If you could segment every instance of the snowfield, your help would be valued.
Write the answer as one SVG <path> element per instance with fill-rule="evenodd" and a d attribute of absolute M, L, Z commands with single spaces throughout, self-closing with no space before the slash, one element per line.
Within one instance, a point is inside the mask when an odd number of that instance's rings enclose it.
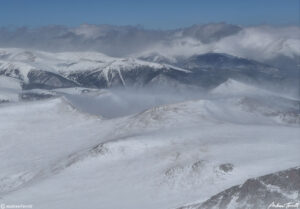
<path fill-rule="evenodd" d="M 257 88 L 234 80 L 229 80 L 201 98 L 153 107 L 130 115 L 108 119 L 83 108 L 84 104 L 79 102 L 90 96 L 94 98 L 105 95 L 109 97 L 114 95 L 107 90 L 71 88 L 55 90 L 57 96 L 43 100 L 0 104 L 0 159 L 0 192 L 1 202 L 8 204 L 32 204 L 34 208 L 51 209 L 77 208 L 130 209 L 139 208 L 148 209 L 168 209 L 205 201 L 214 195 L 233 186 L 241 184 L 248 179 L 299 166 L 300 158 L 299 150 L 300 144 L 299 114 L 297 107 L 299 100 L 290 99 L 265 91 L 255 94 Z M 8 88 L 19 89 L 18 85 L 13 81 Z M 97 104 L 101 109 L 101 99 Z M 294 199 L 300 198 L 298 193 Z"/>
<path fill-rule="evenodd" d="M 287 94 L 277 88 L 288 82 L 287 89 L 296 84 L 280 70 L 265 64 L 239 57 L 217 53 L 208 53 L 166 62 L 167 57 L 146 56 L 128 57 L 112 57 L 96 52 L 66 52 L 54 53 L 10 48 L 0 50 L 0 204 L 12 205 L 21 204 L 26 205 L 30 204 L 37 209 L 79 209 L 86 208 L 109 209 L 173 209 L 177 208 L 202 209 L 266 209 L 272 201 L 300 201 L 300 151 L 300 128 L 299 97 L 294 94 Z"/>

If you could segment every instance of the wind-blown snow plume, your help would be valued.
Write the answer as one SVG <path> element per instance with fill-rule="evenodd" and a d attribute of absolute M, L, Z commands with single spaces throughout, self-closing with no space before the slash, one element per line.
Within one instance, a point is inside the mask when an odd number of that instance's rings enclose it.
<path fill-rule="evenodd" d="M 195 54 L 200 54 L 210 52 L 226 53 L 247 58 L 263 61 L 274 59 L 283 56 L 293 59 L 300 56 L 300 48 L 298 47 L 300 43 L 300 27 L 282 27 L 260 26 L 256 27 L 252 27 L 244 28 L 238 32 L 222 38 L 218 40 L 211 41 L 207 43 L 193 37 L 185 36 L 176 37 L 168 43 L 164 42 L 157 43 L 154 47 L 148 49 L 148 51 L 144 54 L 158 53 L 168 57 L 181 56 L 191 56 Z"/>

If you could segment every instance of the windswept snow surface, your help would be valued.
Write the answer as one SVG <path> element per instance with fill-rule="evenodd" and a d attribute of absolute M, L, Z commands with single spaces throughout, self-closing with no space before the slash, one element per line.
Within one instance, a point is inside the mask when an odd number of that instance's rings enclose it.
<path fill-rule="evenodd" d="M 0 202 L 7 204 L 32 204 L 34 208 L 45 209 L 63 209 L 67 208 L 78 209 L 86 208 L 115 209 L 168 209 L 206 200 L 219 192 L 236 185 L 242 184 L 245 180 L 293 167 L 299 166 L 300 158 L 299 150 L 300 140 L 298 101 L 261 91 L 263 95 L 254 95 L 253 87 L 232 80 L 218 87 L 203 98 L 153 107 L 135 114 L 109 119 L 91 114 L 66 95 L 77 95 L 77 100 L 84 89 L 57 89 L 61 96 L 44 100 L 6 104 L 0 106 L 0 183 Z M 88 95 L 101 96 L 110 92 L 91 89 Z M 234 87 L 242 85 L 237 95 Z"/>

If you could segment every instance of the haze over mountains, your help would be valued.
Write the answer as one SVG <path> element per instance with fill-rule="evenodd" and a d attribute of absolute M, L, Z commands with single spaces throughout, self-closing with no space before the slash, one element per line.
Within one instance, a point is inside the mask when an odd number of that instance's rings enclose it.
<path fill-rule="evenodd" d="M 300 30 L 298 26 L 270 26 L 266 25 L 249 27 L 245 27 L 222 23 L 217 23 L 213 24 L 195 25 L 186 28 L 182 28 L 174 30 L 151 30 L 136 26 L 125 26 L 95 25 L 85 24 L 77 27 L 55 26 L 56 25 L 32 28 L 23 27 L 19 28 L 7 27 L 0 28 L 0 43 L 1 47 L 27 48 L 48 51 L 97 51 L 112 56 L 119 56 L 123 57 L 128 55 L 146 53 L 146 54 L 155 52 L 167 57 L 182 56 L 211 52 L 226 53 L 260 61 L 270 61 L 275 58 L 282 57 L 291 59 L 299 56 L 300 51 L 298 46 Z"/>
<path fill-rule="evenodd" d="M 39 28 L 0 28 L 0 146 L 0 203 L 11 204 L 32 204 L 34 208 L 49 209 L 81 208 L 130 209 L 167 209 L 171 208 L 208 209 L 266 209 L 272 202 L 284 204 L 288 202 L 297 204 L 300 200 L 299 173 L 300 154 L 299 69 L 297 65 L 299 60 L 300 28 L 295 26 L 276 27 L 266 26 L 243 27 L 221 23 L 216 24 L 196 25 L 186 28 L 165 31 L 149 30 L 134 26 L 82 25 L 78 27 L 50 26 Z"/>

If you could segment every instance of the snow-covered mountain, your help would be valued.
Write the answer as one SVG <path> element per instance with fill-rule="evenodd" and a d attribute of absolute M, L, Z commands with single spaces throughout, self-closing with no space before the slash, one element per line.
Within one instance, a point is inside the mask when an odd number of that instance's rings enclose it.
<path fill-rule="evenodd" d="M 178 89 L 194 86 L 202 88 L 211 88 L 216 86 L 230 78 L 259 83 L 267 82 L 278 86 L 284 83 L 288 78 L 278 69 L 265 64 L 254 61 L 225 54 L 211 53 L 184 58 L 180 57 L 172 61 L 168 61 L 164 58 L 161 59 L 142 56 L 138 58 L 127 57 L 123 58 L 110 57 L 97 52 L 75 52 L 53 53 L 37 51 L 31 51 L 20 49 L 0 49 L 0 75 L 6 76 L 19 79 L 24 89 L 29 89 L 40 88 L 47 89 L 73 87 L 79 86 L 82 87 L 103 88 L 118 87 L 122 86 L 129 87 L 137 87 L 156 86 L 173 88 Z"/>
<path fill-rule="evenodd" d="M 266 209 L 270 201 L 299 201 L 299 166 L 300 128 L 299 98 L 275 90 L 270 87 L 283 84 L 286 78 L 282 70 L 259 62 L 226 54 L 214 53 L 174 58 L 156 54 L 122 58 L 109 56 L 96 52 L 47 52 L 19 49 L 0 49 L 0 204 L 32 204 L 34 208 L 49 209 L 81 208 L 130 209 L 150 209 L 185 208 L 224 209 L 244 207 L 259 209 Z M 196 28 L 193 35 L 197 36 Z"/>
<path fill-rule="evenodd" d="M 126 99 L 110 89 L 103 90 L 77 87 L 46 90 L 42 91 L 54 94 L 52 98 L 34 101 L 0 104 L 0 152 L 3 159 L 0 163 L 0 188 L 1 202 L 8 204 L 31 204 L 35 207 L 44 209 L 63 208 L 140 208 L 177 208 L 187 204 L 197 208 L 204 200 L 211 204 L 216 204 L 215 197 L 227 198 L 232 201 L 236 199 L 234 195 L 240 195 L 238 204 L 244 204 L 250 199 L 260 198 L 270 193 L 269 184 L 276 188 L 277 183 L 270 183 L 276 177 L 260 177 L 255 184 L 253 178 L 299 166 L 299 112 L 297 108 L 298 101 L 236 80 L 230 79 L 204 94 L 200 94 L 192 99 L 186 99 L 178 103 L 174 100 L 159 106 L 155 106 L 126 116 L 109 119 L 96 115 L 91 109 L 101 109 L 105 100 L 111 98 L 116 104 Z M 293 184 L 293 188 L 289 187 L 291 181 L 280 181 L 278 193 L 283 197 L 287 193 L 299 190 L 298 184 Z M 6 86 L 12 89 L 20 89 L 15 79 Z M 262 202 L 256 209 L 266 208 L 269 202 Z M 243 191 L 249 187 L 254 188 L 243 197 Z M 96 107 L 83 108 L 93 102 Z M 295 176 L 289 173 L 283 173 L 278 176 L 290 175 Z M 279 115 L 288 115 L 289 120 Z M 258 188 L 250 186 L 259 184 Z"/>
<path fill-rule="evenodd" d="M 95 52 L 86 52 L 52 53 L 36 51 L 28 51 L 20 49 L 1 49 L 0 66 L 0 74 L 19 79 L 22 83 L 24 89 L 41 88 L 61 88 L 78 86 L 104 88 L 115 86 L 133 86 L 131 85 L 141 86 L 145 85 L 155 77 L 160 74 L 171 74 L 174 72 L 184 74 L 190 71 L 167 64 L 161 64 L 139 60 L 132 58 L 117 58 L 111 57 Z"/>
<path fill-rule="evenodd" d="M 229 78 L 233 78 L 246 81 L 265 82 L 282 82 L 284 77 L 280 69 L 252 60 L 247 59 L 226 54 L 218 53 L 205 53 L 207 54 L 194 55 L 190 57 L 186 58 L 178 58 L 176 65 L 189 70 L 193 72 L 193 74 L 189 76 L 189 80 L 194 83 L 198 83 L 201 82 L 203 86 L 214 86 L 219 84 L 223 82 Z"/>

